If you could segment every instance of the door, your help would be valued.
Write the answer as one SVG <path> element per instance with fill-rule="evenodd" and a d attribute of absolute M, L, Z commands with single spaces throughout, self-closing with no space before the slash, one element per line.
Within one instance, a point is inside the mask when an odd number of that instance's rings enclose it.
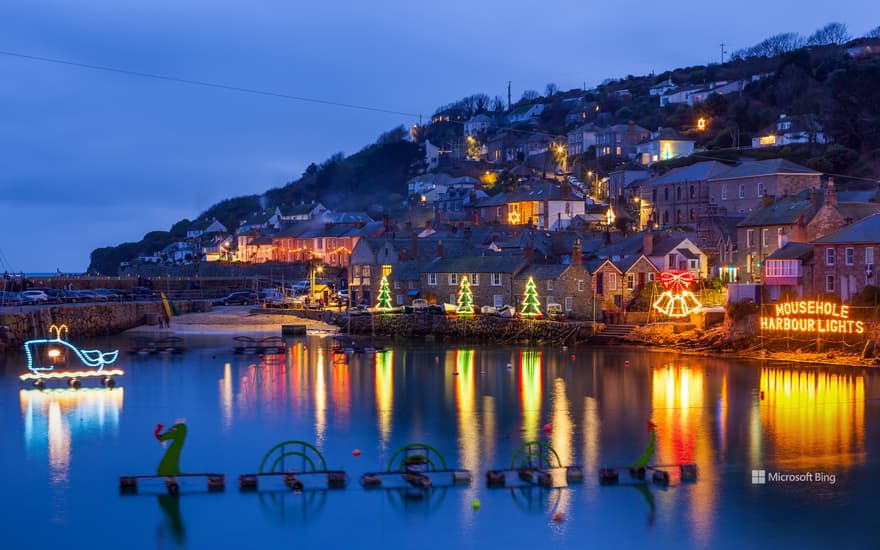
<path fill-rule="evenodd" d="M 598 273 L 596 276 L 596 293 L 600 295 L 603 294 L 603 273 Z"/>

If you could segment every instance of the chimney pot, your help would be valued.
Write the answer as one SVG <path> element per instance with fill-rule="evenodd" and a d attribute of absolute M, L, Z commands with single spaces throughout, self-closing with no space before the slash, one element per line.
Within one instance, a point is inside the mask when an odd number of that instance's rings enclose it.
<path fill-rule="evenodd" d="M 643 242 L 642 253 L 646 256 L 651 256 L 653 251 L 654 237 L 652 231 L 647 231 L 643 236 Z"/>

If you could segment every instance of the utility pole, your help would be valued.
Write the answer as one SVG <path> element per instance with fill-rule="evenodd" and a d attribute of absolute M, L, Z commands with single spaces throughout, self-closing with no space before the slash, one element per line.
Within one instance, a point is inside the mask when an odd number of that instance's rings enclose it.
<path fill-rule="evenodd" d="M 721 48 L 721 64 L 725 63 L 724 62 L 725 50 L 725 43 L 722 43 L 720 44 Z"/>
<path fill-rule="evenodd" d="M 511 85 L 512 81 L 509 80 L 508 83 L 508 110 L 510 110 L 511 106 Z"/>

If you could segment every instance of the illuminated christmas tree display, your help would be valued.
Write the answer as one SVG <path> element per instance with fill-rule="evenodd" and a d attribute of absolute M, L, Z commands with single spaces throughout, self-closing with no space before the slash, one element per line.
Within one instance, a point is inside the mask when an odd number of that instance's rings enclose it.
<path fill-rule="evenodd" d="M 670 317 L 685 317 L 701 309 L 702 305 L 688 288 L 694 283 L 696 277 L 690 272 L 672 272 L 668 271 L 660 273 L 660 281 L 662 285 L 666 289 L 654 303 L 653 307 L 661 313 Z"/>
<path fill-rule="evenodd" d="M 521 316 L 533 318 L 541 316 L 540 304 L 537 293 L 536 286 L 532 277 L 529 277 L 526 285 L 522 307 Z"/>
<path fill-rule="evenodd" d="M 376 309 L 382 311 L 387 311 L 392 309 L 390 288 L 389 287 L 387 277 L 383 276 L 380 283 Z"/>
<path fill-rule="evenodd" d="M 463 276 L 461 279 L 458 294 L 457 311 L 459 315 L 472 315 L 474 312 L 473 296 L 467 276 Z"/>

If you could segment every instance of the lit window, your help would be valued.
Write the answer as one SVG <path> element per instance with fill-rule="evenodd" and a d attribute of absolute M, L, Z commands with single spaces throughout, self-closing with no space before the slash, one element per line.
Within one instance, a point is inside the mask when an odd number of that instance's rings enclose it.
<path fill-rule="evenodd" d="M 633 290 L 635 286 L 635 275 L 631 273 L 626 275 L 626 289 L 631 290 Z"/>
<path fill-rule="evenodd" d="M 384 264 L 386 265 L 382 265 L 381 272 L 382 270 L 382 277 L 386 277 L 390 276 L 392 270 L 392 266 L 390 265 Z"/>
<path fill-rule="evenodd" d="M 362 276 L 365 277 L 369 277 L 371 276 L 370 271 L 370 265 L 363 265 L 362 268 Z"/>

